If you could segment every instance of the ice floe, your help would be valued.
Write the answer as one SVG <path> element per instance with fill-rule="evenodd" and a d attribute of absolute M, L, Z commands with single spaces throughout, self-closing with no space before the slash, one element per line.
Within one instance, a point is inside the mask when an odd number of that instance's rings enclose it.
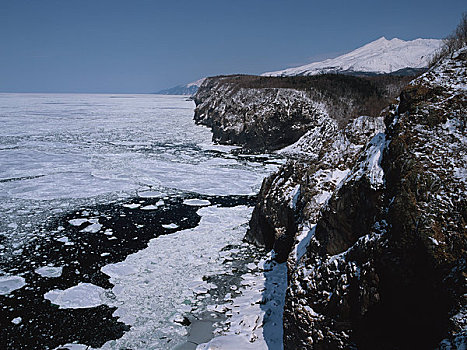
<path fill-rule="evenodd" d="M 208 206 L 212 203 L 208 200 L 194 199 L 187 199 L 183 201 L 183 204 L 193 206 Z"/>
<path fill-rule="evenodd" d="M 172 223 L 170 224 L 162 224 L 162 227 L 166 229 L 175 229 L 179 227 L 177 224 Z"/>
<path fill-rule="evenodd" d="M 256 194 L 264 177 L 277 168 L 277 164 L 267 164 L 260 160 L 253 162 L 228 153 L 233 147 L 212 145 L 210 129 L 193 124 L 193 102 L 176 97 L 133 96 L 131 100 L 112 99 L 104 95 L 50 95 L 11 95 L 1 98 L 6 128 L 0 130 L 0 137 L 6 142 L 4 151 L 0 155 L 0 163 L 7 165 L 0 170 L 1 178 L 15 180 L 0 182 L 0 191 L 4 196 L 0 205 L 0 221 L 4 222 L 6 241 L 0 246 L 2 258 L 23 253 L 21 245 L 39 237 L 70 245 L 78 244 L 74 234 L 96 234 L 103 231 L 108 240 L 117 239 L 112 231 L 106 231 L 97 218 L 100 213 L 87 208 L 113 202 L 133 211 L 124 210 L 125 215 L 140 215 L 139 210 L 163 210 L 169 203 L 161 199 L 152 207 L 141 208 L 145 198 L 163 198 L 174 193 L 191 197 L 195 192 L 204 195 L 243 195 Z M 150 253 L 141 253 L 141 262 L 131 266 L 137 270 L 119 265 L 111 271 L 103 267 L 117 281 L 112 291 L 116 296 L 116 300 L 109 297 L 104 289 L 88 283 L 82 283 L 64 290 L 55 289 L 46 293 L 44 297 L 63 308 L 79 308 L 92 307 L 103 303 L 118 307 L 116 314 L 133 327 L 123 339 L 114 342 L 130 348 L 146 348 L 146 339 L 156 344 L 155 349 L 171 347 L 156 336 L 163 334 L 180 335 L 186 331 L 184 327 L 174 325 L 169 313 L 188 312 L 197 305 L 196 295 L 186 286 L 187 281 L 202 277 L 203 273 L 214 273 L 220 270 L 217 260 L 223 261 L 211 246 L 219 250 L 226 244 L 237 244 L 242 238 L 252 209 L 243 208 L 213 209 L 209 201 L 193 199 L 184 203 L 203 209 L 200 229 L 179 231 L 170 237 L 162 237 L 148 247 Z M 23 277 L 5 276 L 0 279 L 0 293 L 4 295 L 24 286 L 26 282 Z M 41 225 L 62 218 L 69 219 L 53 232 L 40 231 Z M 54 274 L 50 271 L 39 270 L 41 264 L 49 264 L 49 257 L 30 269 L 40 274 Z M 183 263 L 181 267 L 173 262 L 173 255 Z M 159 329 L 157 334 L 151 334 L 150 327 Z M 140 197 L 140 203 L 134 203 L 134 196 Z M 62 213 L 73 213 L 73 220 Z M 182 252 L 178 255 L 172 251 L 180 248 Z M 233 219 L 230 226 L 231 215 L 242 220 Z M 178 270 L 188 276 L 178 276 Z M 198 294 L 200 298 L 210 293 Z M 107 256 L 108 252 L 101 252 L 102 256 Z"/>
<path fill-rule="evenodd" d="M 140 208 L 143 210 L 154 210 L 158 209 L 158 206 L 156 205 L 148 205 Z"/>
<path fill-rule="evenodd" d="M 17 317 L 13 319 L 12 320 L 11 322 L 16 325 L 20 324 L 22 322 L 22 318 L 21 317 Z"/>
<path fill-rule="evenodd" d="M 85 223 L 89 221 L 88 220 L 87 218 L 76 218 L 78 219 L 73 219 L 68 221 L 71 225 L 76 226 L 80 226 Z"/>
<path fill-rule="evenodd" d="M 38 274 L 43 277 L 53 278 L 60 277 L 62 273 L 62 267 L 48 266 L 45 266 L 38 268 L 34 271 Z"/>
<path fill-rule="evenodd" d="M 255 266 L 255 271 L 243 275 L 239 295 L 234 297 L 229 292 L 225 298 L 226 304 L 222 305 L 228 317 L 225 328 L 223 323 L 216 331 L 219 335 L 205 344 L 198 345 L 197 350 L 232 349 L 283 349 L 282 337 L 283 333 L 282 324 L 283 309 L 287 284 L 287 270 L 286 263 L 278 264 L 271 259 L 275 253 L 271 252 Z M 221 309 L 218 304 L 207 309 Z"/>
<path fill-rule="evenodd" d="M 83 229 L 82 228 L 81 232 L 88 233 L 96 233 L 100 231 L 103 225 L 98 223 L 94 223 L 90 225 L 89 225 Z"/>
<path fill-rule="evenodd" d="M 131 204 L 123 204 L 123 208 L 124 207 L 131 209 L 135 209 L 140 207 L 142 205 L 138 203 L 133 203 Z"/>
<path fill-rule="evenodd" d="M 25 279 L 23 277 L 17 276 L 10 276 L 6 275 L 8 276 L 0 276 L 0 295 L 6 295 L 14 291 L 15 290 L 19 289 L 26 285 Z"/>
<path fill-rule="evenodd" d="M 105 303 L 103 296 L 105 292 L 105 289 L 90 283 L 78 283 L 80 284 L 64 290 L 52 290 L 44 294 L 44 298 L 59 306 L 61 309 L 76 308 L 87 308 L 99 306 Z"/>

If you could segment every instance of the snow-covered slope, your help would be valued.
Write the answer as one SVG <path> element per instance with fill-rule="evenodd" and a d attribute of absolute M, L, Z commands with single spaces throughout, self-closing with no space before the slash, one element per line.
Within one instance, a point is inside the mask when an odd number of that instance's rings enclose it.
<path fill-rule="evenodd" d="M 417 39 L 410 41 L 406 41 L 396 38 L 389 40 L 383 37 L 365 45 L 351 52 L 332 59 L 311 63 L 307 65 L 261 74 L 264 76 L 280 76 L 313 75 L 326 73 L 349 72 L 392 73 L 407 68 L 423 68 L 427 67 L 430 56 L 440 47 L 442 40 L 432 39 Z"/>
<path fill-rule="evenodd" d="M 202 78 L 198 80 L 184 85 L 179 85 L 172 88 L 161 90 L 155 93 L 157 94 L 170 95 L 194 95 L 197 91 L 206 78 Z"/>

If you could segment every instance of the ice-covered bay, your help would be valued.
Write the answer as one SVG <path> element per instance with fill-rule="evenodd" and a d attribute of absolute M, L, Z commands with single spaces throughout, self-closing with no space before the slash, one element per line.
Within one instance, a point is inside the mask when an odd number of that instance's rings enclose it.
<path fill-rule="evenodd" d="M 227 245 L 240 244 L 252 209 L 244 204 L 251 203 L 246 196 L 257 192 L 264 177 L 278 166 L 275 158 L 235 156 L 228 151 L 232 148 L 211 144 L 211 131 L 192 122 L 194 103 L 182 97 L 145 95 L 0 94 L 0 276 L 3 288 L 0 296 L 3 332 L 1 342 L 20 349 L 23 341 L 38 347 L 52 347 L 77 341 L 98 348 L 108 339 L 119 339 L 105 343 L 104 348 L 170 348 L 182 339 L 187 329 L 173 321 L 194 309 L 201 310 L 208 305 L 202 301 L 216 285 L 203 281 L 203 276 L 226 273 Z M 70 330 L 64 334 L 61 330 L 63 322 L 69 322 Z"/>
<path fill-rule="evenodd" d="M 0 234 L 8 235 L 21 234 L 17 241 L 24 242 L 24 235 L 29 235 L 33 223 L 45 219 L 53 212 L 61 212 L 89 202 L 106 202 L 111 199 L 134 196 L 149 191 L 169 192 L 176 190 L 218 195 L 237 194 L 253 194 L 257 191 L 262 179 L 275 165 L 256 162 L 249 162 L 228 153 L 230 147 L 214 146 L 211 142 L 211 133 L 207 128 L 195 125 L 192 120 L 194 103 L 179 96 L 130 95 L 40 94 L 0 94 Z"/>

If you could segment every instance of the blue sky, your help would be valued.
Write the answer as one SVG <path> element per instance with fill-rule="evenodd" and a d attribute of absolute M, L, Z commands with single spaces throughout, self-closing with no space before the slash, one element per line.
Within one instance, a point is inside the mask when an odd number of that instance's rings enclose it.
<path fill-rule="evenodd" d="M 255 74 L 303 64 L 345 53 L 382 36 L 389 39 L 395 37 L 407 40 L 418 38 L 443 38 L 454 30 L 462 13 L 467 10 L 465 0 L 425 1 L 414 0 L 358 1 L 322 0 L 318 1 L 284 0 L 188 1 L 124 0 L 0 0 L 0 92 L 102 92 L 123 93 L 152 92 L 207 76 L 220 74 L 247 73 Z"/>

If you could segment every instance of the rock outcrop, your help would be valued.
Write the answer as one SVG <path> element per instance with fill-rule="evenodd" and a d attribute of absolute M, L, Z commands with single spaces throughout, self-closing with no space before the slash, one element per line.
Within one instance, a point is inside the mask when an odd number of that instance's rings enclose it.
<path fill-rule="evenodd" d="M 323 171 L 343 170 L 344 163 L 332 163 L 338 156 L 331 156 L 331 162 L 323 161 L 333 148 L 326 148 L 326 154 L 305 165 L 289 164 L 271 179 L 265 182 L 257 208 L 265 208 L 283 200 L 283 195 L 298 187 L 301 191 L 293 212 L 286 214 L 296 219 L 287 231 L 276 228 L 274 246 L 286 244 L 281 259 L 288 250 L 289 282 L 284 313 L 284 344 L 286 349 L 376 349 L 461 349 L 467 342 L 466 292 L 467 210 L 466 186 L 467 172 L 467 139 L 466 134 L 467 112 L 467 49 L 462 49 L 412 82 L 401 94 L 400 103 L 384 112 L 386 131 L 377 133 L 362 151 L 348 154 L 348 149 L 337 147 L 348 162 L 346 177 L 334 188 L 323 189 L 310 183 L 310 178 L 315 178 Z M 360 141 L 380 130 L 372 128 L 357 136 Z M 263 228 L 257 229 L 253 224 L 251 236 L 264 235 Z M 313 201 L 312 193 L 327 199 L 320 205 Z"/>
<path fill-rule="evenodd" d="M 364 116 L 355 119 L 347 125 L 344 129 L 340 129 L 335 121 L 329 117 L 323 118 L 319 126 L 312 128 L 296 143 L 280 151 L 289 157 L 288 163 L 264 181 L 260 193 L 258 202 L 254 210 L 246 240 L 275 250 L 279 261 L 286 260 L 300 226 L 309 225 L 317 220 L 320 209 L 335 190 L 337 186 L 347 175 L 362 149 L 370 140 L 372 136 L 384 130 L 384 124 L 382 118 L 377 118 Z"/>
<path fill-rule="evenodd" d="M 297 141 L 311 129 L 321 127 L 324 119 L 329 118 L 341 129 L 352 119 L 359 115 L 374 115 L 394 97 L 399 93 L 401 87 L 410 79 L 408 77 L 392 76 L 358 77 L 339 75 L 326 75 L 310 77 L 292 77 L 286 78 L 237 75 L 238 76 L 219 76 L 206 79 L 194 97 L 196 105 L 194 122 L 211 127 L 214 141 L 219 143 L 241 145 L 248 151 L 258 152 L 278 150 Z"/>

